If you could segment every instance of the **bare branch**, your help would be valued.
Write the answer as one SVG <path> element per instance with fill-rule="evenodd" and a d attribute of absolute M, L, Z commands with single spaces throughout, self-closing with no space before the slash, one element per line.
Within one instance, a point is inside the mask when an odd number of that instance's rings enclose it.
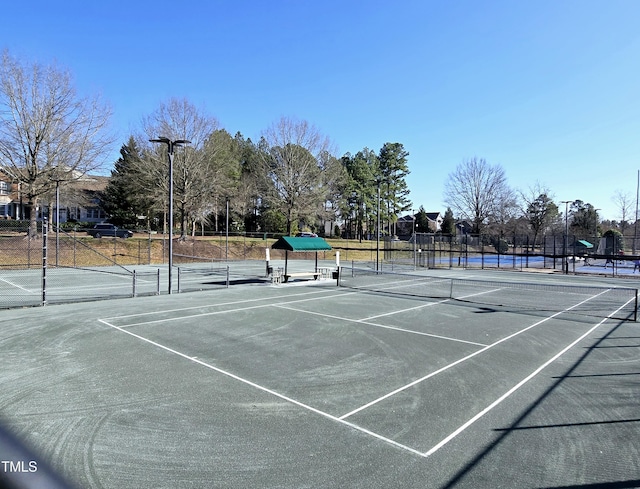
<path fill-rule="evenodd" d="M 29 65 L 21 63 L 4 51 L 0 64 L 0 166 L 20 184 L 27 201 L 27 211 L 35 225 L 35 208 L 39 197 L 50 191 L 57 183 L 78 180 L 88 173 L 100 169 L 113 141 L 107 129 L 112 110 L 97 97 L 79 97 L 73 87 L 70 74 L 54 65 L 44 66 L 36 63 Z"/>

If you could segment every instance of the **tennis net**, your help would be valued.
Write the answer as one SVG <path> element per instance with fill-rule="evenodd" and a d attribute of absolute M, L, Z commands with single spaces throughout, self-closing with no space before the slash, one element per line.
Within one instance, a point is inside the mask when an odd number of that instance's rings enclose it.
<path fill-rule="evenodd" d="M 627 287 L 580 285 L 533 282 L 516 282 L 440 277 L 417 274 L 384 272 L 366 269 L 349 268 L 343 267 L 340 273 L 339 285 L 372 293 L 438 300 L 454 301 L 461 303 L 477 304 L 500 311 L 526 311 L 555 312 L 564 311 L 568 313 L 595 317 L 637 321 L 638 297 L 638 289 Z"/>

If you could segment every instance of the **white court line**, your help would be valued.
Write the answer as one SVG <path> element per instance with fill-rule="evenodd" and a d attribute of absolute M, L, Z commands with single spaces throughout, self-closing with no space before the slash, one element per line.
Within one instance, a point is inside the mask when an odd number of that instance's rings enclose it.
<path fill-rule="evenodd" d="M 500 397 L 484 409 L 478 413 L 441 441 L 422 455 L 426 457 L 431 455 L 447 444 L 474 423 L 501 403 L 528 382 L 536 376 L 549 365 L 589 335 L 614 315 L 636 299 L 633 298 L 616 310 L 608 315 L 607 317 L 594 326 L 581 336 L 539 367 Z"/>
<path fill-rule="evenodd" d="M 224 370 L 189 356 L 112 324 L 103 319 L 99 319 L 98 321 L 112 328 L 127 334 L 217 372 L 310 411 L 366 434 L 391 445 L 422 457 L 428 457 L 457 436 L 473 423 L 500 403 L 551 363 L 606 321 L 605 319 L 548 361 L 533 373 L 489 406 L 479 413 L 435 446 L 426 452 L 422 452 L 416 449 L 400 443 L 347 421 L 347 417 L 390 396 L 422 381 L 432 376 L 464 361 L 526 331 L 582 304 L 600 295 L 600 293 L 536 323 L 494 343 L 429 375 L 415 381 L 369 404 L 343 416 L 337 417 L 255 383 Z M 616 313 L 628 304 L 628 303 L 611 313 L 609 317 Z M 344 320 L 346 318 L 335 318 Z"/>
<path fill-rule="evenodd" d="M 527 327 L 503 338 L 450 364 L 445 366 L 410 383 L 400 387 L 350 412 L 340 416 L 340 419 L 345 419 L 357 413 L 410 388 L 453 367 L 493 348 L 498 345 L 515 337 L 556 317 L 577 307 L 606 292 L 603 292 L 584 300 L 562 311 L 558 312 Z"/>
<path fill-rule="evenodd" d="M 427 281 L 422 277 L 416 276 L 416 278 L 391 281 L 389 282 L 377 284 L 369 286 L 365 285 L 359 286 L 346 286 L 352 289 L 383 293 L 388 290 L 400 288 L 415 285 L 415 283 L 423 284 L 427 287 L 435 283 L 446 282 L 450 282 L 451 279 L 447 278 L 431 280 Z"/>
<path fill-rule="evenodd" d="M 11 282 L 11 281 L 1 278 L 0 277 L 0 281 L 2 281 L 13 287 L 17 288 L 28 293 L 39 293 L 39 291 L 35 291 L 33 290 L 27 289 L 17 284 Z"/>
<path fill-rule="evenodd" d="M 178 321 L 186 319 L 240 312 L 255 309 L 274 307 L 279 305 L 310 301 L 315 300 L 328 299 L 339 296 L 345 296 L 344 292 L 339 294 L 326 295 L 319 297 L 306 298 L 302 299 L 287 301 L 276 304 L 262 304 L 251 306 L 244 306 L 239 308 L 208 312 L 204 312 L 190 315 L 183 315 L 171 318 L 163 318 L 133 323 L 121 327 L 130 327 L 174 321 Z M 122 317 L 116 317 L 114 318 L 105 318 L 112 320 L 119 319 Z M 292 295 L 294 298 L 296 295 Z M 162 313 L 166 313 L 164 310 Z"/>
<path fill-rule="evenodd" d="M 498 288 L 482 292 L 471 294 L 454 299 L 452 298 L 445 299 L 430 303 L 424 304 L 410 308 L 405 309 L 376 315 L 365 318 L 360 321 L 368 321 L 374 319 L 391 315 L 401 313 L 434 305 L 441 304 L 449 302 L 453 300 L 461 300 L 485 294 L 496 292 L 502 290 L 502 288 Z"/>
<path fill-rule="evenodd" d="M 244 304 L 254 302 L 273 300 L 272 296 L 266 298 L 250 299 L 246 299 L 215 304 L 209 304 L 197 306 L 193 306 L 155 311 L 144 312 L 117 316 L 105 318 L 107 320 L 114 320 L 149 315 L 166 314 L 174 312 L 179 312 L 204 308 L 209 307 L 221 307 L 229 305 Z M 292 294 L 283 297 L 295 297 L 322 293 L 326 291 L 314 291 L 310 292 L 306 292 L 297 294 Z"/>
<path fill-rule="evenodd" d="M 341 321 L 357 323 L 384 329 L 386 329 L 413 334 L 417 335 L 431 337 L 456 342 L 474 345 L 483 347 L 487 345 L 480 343 L 445 336 L 411 330 L 403 328 L 385 325 L 369 322 L 365 319 L 353 319 L 316 312 L 299 309 L 278 304 L 273 306 L 276 307 L 286 309 L 302 313 L 320 316 Z M 431 303 L 428 305 L 433 305 L 438 303 Z M 422 307 L 428 307 L 426 305 Z"/>
<path fill-rule="evenodd" d="M 270 389 L 255 383 L 225 370 L 219 368 L 154 341 L 112 324 L 102 319 L 97 319 L 101 323 L 112 328 L 178 356 L 250 386 L 314 413 L 371 436 L 379 440 L 417 455 L 425 457 L 420 451 L 392 440 L 376 433 L 347 421 L 342 420 L 332 415 Z"/>

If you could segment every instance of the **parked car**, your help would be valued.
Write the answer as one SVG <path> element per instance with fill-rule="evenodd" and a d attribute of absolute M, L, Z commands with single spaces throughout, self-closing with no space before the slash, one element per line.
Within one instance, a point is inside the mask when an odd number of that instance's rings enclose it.
<path fill-rule="evenodd" d="M 123 228 L 119 228 L 113 224 L 107 223 L 98 223 L 91 229 L 87 231 L 88 234 L 96 238 L 107 237 L 112 237 L 129 238 L 133 236 L 133 232 L 129 230 Z"/>
<path fill-rule="evenodd" d="M 307 232 L 300 232 L 296 234 L 296 237 L 315 237 L 319 236 L 315 233 Z"/>

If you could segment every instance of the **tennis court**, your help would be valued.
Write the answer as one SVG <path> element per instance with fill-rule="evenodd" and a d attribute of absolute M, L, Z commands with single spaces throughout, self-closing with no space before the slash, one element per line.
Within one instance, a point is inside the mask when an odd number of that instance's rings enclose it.
<path fill-rule="evenodd" d="M 634 295 L 602 278 L 557 277 L 489 271 L 429 271 L 429 279 L 415 274 L 373 275 L 345 269 L 341 288 L 332 280 L 238 286 L 202 292 L 2 311 L 0 334 L 2 385 L 0 413 L 8 427 L 37 449 L 43 459 L 82 487 L 117 488 L 165 487 L 170 488 L 216 487 L 361 488 L 634 487 L 640 485 L 636 462 L 640 453 L 638 393 L 640 374 L 640 327 L 631 320 L 637 306 Z"/>

